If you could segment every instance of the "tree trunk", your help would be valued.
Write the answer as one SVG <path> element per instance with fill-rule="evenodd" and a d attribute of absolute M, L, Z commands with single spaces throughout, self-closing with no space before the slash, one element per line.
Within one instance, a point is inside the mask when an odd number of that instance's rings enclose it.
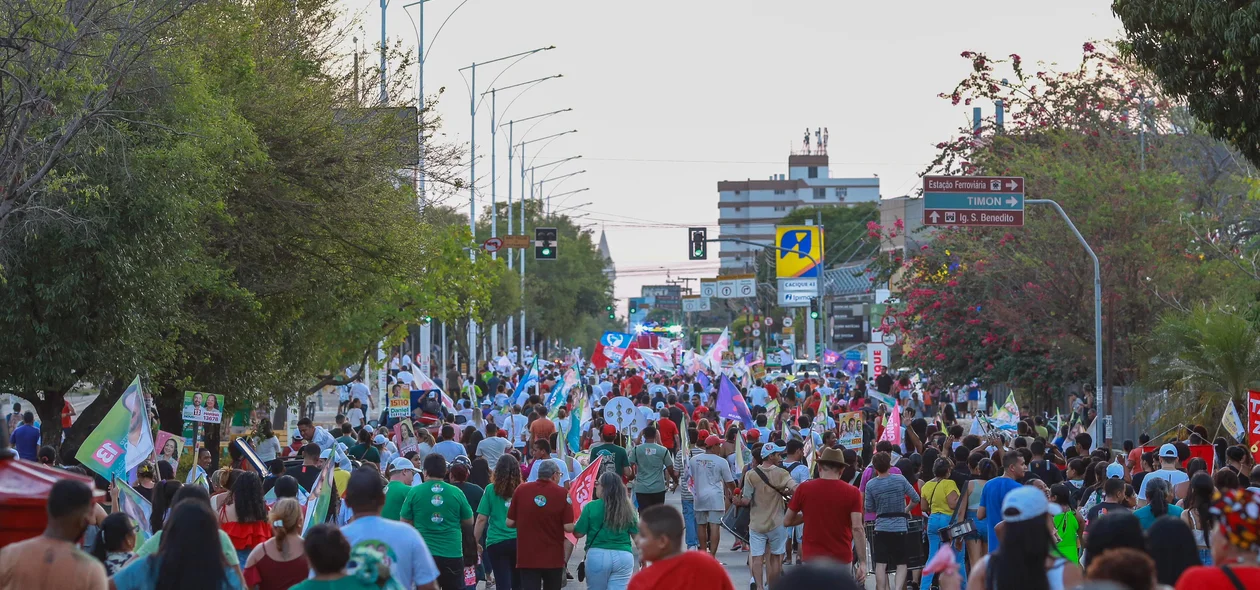
<path fill-rule="evenodd" d="M 61 422 L 61 414 L 64 406 L 66 389 L 56 390 L 46 390 L 39 393 L 27 393 L 23 395 L 33 406 L 41 421 L 40 425 L 42 441 L 46 444 L 59 449 L 59 456 L 64 464 L 72 464 L 66 460 L 71 459 L 80 445 L 76 444 L 69 448 L 61 442 L 62 433 Z"/>

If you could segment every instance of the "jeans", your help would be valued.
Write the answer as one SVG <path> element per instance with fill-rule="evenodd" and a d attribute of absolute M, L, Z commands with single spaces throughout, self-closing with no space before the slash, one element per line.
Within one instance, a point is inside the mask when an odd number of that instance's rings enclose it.
<path fill-rule="evenodd" d="M 929 543 L 929 553 L 926 560 L 929 561 L 935 556 L 942 544 L 938 532 L 951 524 L 953 517 L 947 514 L 939 513 L 930 515 L 926 523 L 927 535 Z M 966 554 L 965 550 L 955 551 L 955 560 L 959 566 L 959 571 L 962 577 L 961 587 L 966 587 L 966 567 L 965 562 Z M 921 581 L 920 590 L 930 590 L 934 575 L 924 575 Z"/>
<path fill-rule="evenodd" d="M 688 548 L 698 547 L 699 543 L 696 525 L 694 507 L 694 500 L 683 500 L 682 501 L 682 510 L 685 526 L 685 543 Z"/>
<path fill-rule="evenodd" d="M 497 590 L 516 590 L 522 588 L 520 572 L 516 567 L 517 553 L 517 539 L 512 539 L 487 546 L 485 551 L 487 559 L 483 560 L 489 562 L 493 571 Z"/>
<path fill-rule="evenodd" d="M 464 566 L 462 557 L 456 558 L 447 558 L 434 556 L 434 560 L 438 569 L 439 575 L 437 581 L 440 590 L 462 590 L 465 588 L 463 570 Z"/>
<path fill-rule="evenodd" d="M 634 565 L 634 555 L 630 552 L 597 548 L 592 548 L 587 552 L 586 561 L 586 582 L 588 590 L 626 590 L 632 574 Z"/>

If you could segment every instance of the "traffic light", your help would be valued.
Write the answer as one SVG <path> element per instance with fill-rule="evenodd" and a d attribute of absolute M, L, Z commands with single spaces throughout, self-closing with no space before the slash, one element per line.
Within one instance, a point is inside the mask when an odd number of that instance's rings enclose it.
<path fill-rule="evenodd" d="M 558 254 L 557 239 L 557 228 L 535 228 L 535 260 L 555 260 Z"/>
<path fill-rule="evenodd" d="M 608 318 L 611 320 L 615 320 L 616 318 L 614 310 L 613 312 L 613 307 L 612 305 L 608 305 L 605 309 L 608 314 Z"/>
<path fill-rule="evenodd" d="M 689 260 L 707 260 L 707 228 L 701 227 L 689 228 Z"/>
<path fill-rule="evenodd" d="M 637 306 L 635 303 L 631 302 L 629 308 L 629 312 L 630 314 L 634 314 L 638 312 Z"/>
<path fill-rule="evenodd" d="M 811 320 L 815 320 L 820 317 L 819 304 L 819 300 L 815 298 L 810 300 L 810 309 L 809 316 Z"/>

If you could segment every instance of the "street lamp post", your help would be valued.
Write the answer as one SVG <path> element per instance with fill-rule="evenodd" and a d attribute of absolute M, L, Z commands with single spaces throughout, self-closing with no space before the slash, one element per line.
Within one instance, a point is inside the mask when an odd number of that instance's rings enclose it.
<path fill-rule="evenodd" d="M 547 177 L 540 181 L 539 182 L 539 194 L 544 196 L 543 184 L 549 180 L 552 181 L 560 181 L 586 172 L 586 170 L 582 170 L 575 172 L 556 177 Z M 545 199 L 547 216 L 551 216 L 553 212 L 551 206 L 551 194 L 546 194 Z"/>
<path fill-rule="evenodd" d="M 470 101 L 470 181 L 469 185 L 470 207 L 469 227 L 471 236 L 475 239 L 476 179 L 475 171 L 476 153 L 476 115 L 479 103 L 476 87 L 476 70 L 479 65 L 484 66 L 515 58 L 521 59 L 539 52 L 554 49 L 553 45 L 497 58 L 480 63 L 476 62 L 458 71 L 471 70 L 469 91 Z M 469 367 L 470 374 L 475 375 L 477 371 L 477 354 L 476 350 L 477 338 L 477 323 L 470 317 L 468 327 Z M 473 248 L 470 252 L 470 260 L 475 262 L 477 249 Z"/>
<path fill-rule="evenodd" d="M 549 80 L 563 77 L 562 73 L 550 76 L 544 77 L 529 81 L 491 89 L 482 93 L 482 97 L 489 93 L 491 97 L 491 128 L 492 142 L 491 165 L 491 237 L 497 237 L 497 166 L 496 162 L 497 152 L 497 131 L 498 125 L 497 92 L 529 85 L 530 86 Z M 510 109 L 512 102 L 505 108 L 505 112 Z M 491 256 L 497 260 L 497 251 Z M 517 95 L 518 99 L 523 92 Z"/>

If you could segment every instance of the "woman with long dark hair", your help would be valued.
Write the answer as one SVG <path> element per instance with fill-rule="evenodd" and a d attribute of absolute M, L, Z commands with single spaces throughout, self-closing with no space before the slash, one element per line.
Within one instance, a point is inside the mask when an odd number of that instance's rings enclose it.
<path fill-rule="evenodd" d="M 173 503 L 173 499 L 184 484 L 176 480 L 164 480 L 153 489 L 152 508 L 150 520 L 150 530 L 154 533 L 161 531 L 165 520 Z"/>
<path fill-rule="evenodd" d="M 134 550 L 136 546 L 136 535 L 132 520 L 125 512 L 114 512 L 105 518 L 98 527 L 98 537 L 94 545 L 92 554 L 105 565 L 107 575 L 112 576 L 122 569 L 134 556 Z"/>
<path fill-rule="evenodd" d="M 240 562 L 244 563 L 254 548 L 272 537 L 272 527 L 267 521 L 268 512 L 263 495 L 261 481 L 257 474 L 252 472 L 243 472 L 236 478 L 229 497 L 218 508 L 218 517 L 223 529 L 231 539 Z"/>
<path fill-rule="evenodd" d="M 1203 565 L 1212 565 L 1212 554 L 1209 542 L 1212 528 L 1216 521 L 1216 516 L 1210 511 L 1216 491 L 1211 475 L 1202 470 L 1190 479 L 1188 493 L 1184 503 L 1184 511 L 1181 517 L 1190 527 Z"/>
<path fill-rule="evenodd" d="M 503 454 L 497 462 L 492 483 L 486 488 L 476 510 L 477 516 L 473 535 L 478 541 L 478 552 L 486 554 L 491 565 L 497 590 L 513 590 L 522 587 L 519 570 L 516 566 L 517 554 L 517 529 L 507 527 L 506 519 L 513 495 L 522 479 L 519 461 L 512 454 Z M 483 545 L 481 541 L 484 532 L 486 539 Z"/>
<path fill-rule="evenodd" d="M 1156 520 L 1166 515 L 1177 518 L 1181 517 L 1183 509 L 1170 503 L 1171 495 L 1170 484 L 1166 480 L 1159 478 L 1153 478 L 1147 483 L 1146 490 L 1147 505 L 1134 511 L 1134 515 L 1138 518 L 1143 530 L 1149 530 Z"/>
<path fill-rule="evenodd" d="M 215 515 L 204 501 L 190 500 L 178 503 L 173 509 L 166 525 L 160 546 L 156 553 L 135 560 L 116 574 L 111 580 L 111 590 L 149 590 L 155 588 L 178 588 L 182 590 L 238 590 L 242 588 L 239 576 L 231 569 L 223 558 L 218 534 L 219 530 Z"/>
<path fill-rule="evenodd" d="M 621 477 L 617 473 L 607 472 L 599 477 L 597 484 L 597 498 L 585 505 L 577 522 L 564 525 L 565 531 L 573 533 L 578 538 L 586 536 L 586 577 L 587 587 L 592 590 L 623 590 L 627 587 L 634 568 L 634 556 L 631 536 L 638 533 L 638 517 Z"/>
<path fill-rule="evenodd" d="M 1057 553 L 1074 563 L 1079 564 L 1081 542 L 1085 528 L 1084 520 L 1080 513 L 1071 509 L 1070 488 L 1064 484 L 1056 484 L 1050 488 L 1050 501 L 1059 506 L 1059 514 L 1052 515 L 1052 521 L 1059 540 L 1055 543 Z"/>
<path fill-rule="evenodd" d="M 972 569 L 967 587 L 971 590 L 1005 589 L 1034 590 L 1056 590 L 1076 587 L 1082 580 L 1081 568 L 1053 551 L 1049 505 L 1044 493 L 1030 486 L 1023 486 L 1008 493 L 1002 503 L 1001 537 L 1009 541 L 1000 544 L 997 551 L 980 559 Z"/>
<path fill-rule="evenodd" d="M 1156 578 L 1159 583 L 1170 587 L 1175 586 L 1182 573 L 1190 567 L 1202 565 L 1195 544 L 1194 536 L 1186 523 L 1178 518 L 1167 516 L 1156 519 L 1146 532 L 1146 551 L 1156 563 Z"/>

